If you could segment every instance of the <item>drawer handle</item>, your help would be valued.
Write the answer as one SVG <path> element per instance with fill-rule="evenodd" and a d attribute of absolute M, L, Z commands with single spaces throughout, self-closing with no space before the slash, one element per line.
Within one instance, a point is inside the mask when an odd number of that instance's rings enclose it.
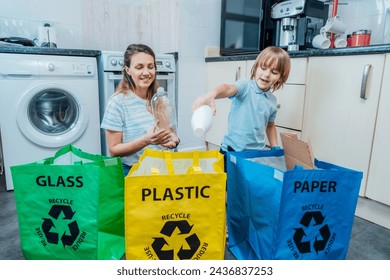
<path fill-rule="evenodd" d="M 277 109 L 280 109 L 281 108 L 281 104 L 277 104 Z"/>
<path fill-rule="evenodd" d="M 235 81 L 238 81 L 241 77 L 241 67 L 237 67 L 236 70 Z"/>
<path fill-rule="evenodd" d="M 364 68 L 363 74 L 361 87 L 360 96 L 361 99 L 365 100 L 367 99 L 366 95 L 367 87 L 367 82 L 370 70 L 372 66 L 373 65 L 367 64 Z"/>

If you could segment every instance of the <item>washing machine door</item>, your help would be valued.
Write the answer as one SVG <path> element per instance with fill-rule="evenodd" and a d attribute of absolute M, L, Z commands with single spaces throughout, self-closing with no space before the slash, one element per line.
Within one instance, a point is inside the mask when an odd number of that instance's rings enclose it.
<path fill-rule="evenodd" d="M 44 84 L 33 88 L 24 94 L 19 104 L 17 118 L 18 127 L 27 139 L 40 146 L 47 147 L 60 147 L 72 143 L 80 137 L 84 132 L 88 123 L 88 116 L 86 104 L 81 103 L 75 90 L 66 87 L 60 84 Z"/>

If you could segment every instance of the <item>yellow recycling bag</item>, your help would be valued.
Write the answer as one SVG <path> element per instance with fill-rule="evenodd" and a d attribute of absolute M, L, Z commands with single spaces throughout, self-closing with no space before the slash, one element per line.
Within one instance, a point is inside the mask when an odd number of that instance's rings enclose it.
<path fill-rule="evenodd" d="M 145 149 L 138 163 L 134 165 L 125 179 L 125 229 L 126 259 L 131 260 L 223 260 L 226 240 L 226 174 L 223 169 L 223 155 L 216 151 L 173 152 Z"/>

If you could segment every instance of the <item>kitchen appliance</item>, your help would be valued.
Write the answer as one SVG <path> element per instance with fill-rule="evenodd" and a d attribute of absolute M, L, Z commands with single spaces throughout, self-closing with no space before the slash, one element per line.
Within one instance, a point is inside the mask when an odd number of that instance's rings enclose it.
<path fill-rule="evenodd" d="M 234 55 L 244 53 L 256 53 L 268 46 L 273 44 L 273 22 L 270 16 L 270 11 L 272 4 L 276 2 L 275 0 L 222 0 L 221 11 L 220 49 L 220 55 Z"/>
<path fill-rule="evenodd" d="M 38 27 L 38 46 L 45 47 L 49 47 L 56 48 L 57 46 L 57 39 L 55 29 L 49 23 L 45 23 L 44 26 L 42 26 Z"/>
<path fill-rule="evenodd" d="M 308 48 L 312 46 L 311 43 L 313 39 L 320 31 L 327 19 L 329 6 L 324 4 L 324 2 L 315 0 L 287 0 L 289 1 L 284 1 L 274 4 L 271 8 L 271 18 L 275 21 L 274 38 L 275 38 L 274 45 L 287 49 L 289 45 L 297 45 L 302 49 Z"/>
<path fill-rule="evenodd" d="M 101 54 L 98 58 L 99 89 L 100 122 L 102 120 L 109 97 L 114 93 L 118 84 L 122 79 L 122 72 L 124 65 L 124 53 L 119 51 L 110 51 L 102 50 Z M 156 54 L 156 60 L 157 70 L 156 72 L 158 85 L 163 88 L 169 94 L 170 102 L 176 111 L 176 120 L 177 118 L 177 101 L 178 103 L 176 92 L 176 59 L 174 54 Z M 105 133 L 105 129 L 101 129 L 101 150 L 104 155 L 110 155 L 108 150 Z"/>
<path fill-rule="evenodd" d="M 13 186 L 10 167 L 16 165 L 34 162 L 53 155 L 60 148 L 68 144 L 72 144 L 88 153 L 101 154 L 100 137 L 99 98 L 96 57 L 42 55 L 9 53 L 0 53 L 0 123 L 4 169 L 7 190 L 12 190 Z"/>

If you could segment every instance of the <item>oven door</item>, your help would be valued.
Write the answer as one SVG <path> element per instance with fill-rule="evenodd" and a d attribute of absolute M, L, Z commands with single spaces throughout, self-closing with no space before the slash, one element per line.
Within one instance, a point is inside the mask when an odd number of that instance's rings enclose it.
<path fill-rule="evenodd" d="M 173 73 L 159 73 L 158 71 L 157 76 L 157 80 L 159 87 L 163 87 L 168 94 L 171 104 L 175 108 L 176 112 L 176 120 L 177 118 L 177 101 L 175 79 L 175 74 Z"/>

